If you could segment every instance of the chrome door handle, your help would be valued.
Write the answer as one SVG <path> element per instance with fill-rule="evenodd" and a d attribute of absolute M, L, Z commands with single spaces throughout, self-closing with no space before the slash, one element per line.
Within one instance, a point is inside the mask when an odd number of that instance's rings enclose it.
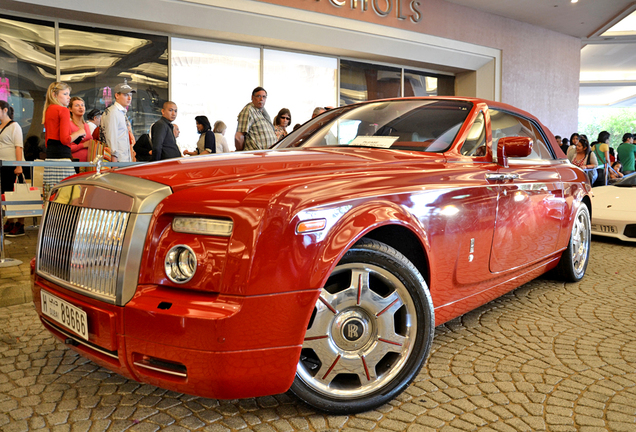
<path fill-rule="evenodd" d="M 495 173 L 489 173 L 487 174 L 486 175 L 486 179 L 489 180 L 497 181 L 510 180 L 518 179 L 520 175 L 513 173 L 509 174 Z"/>

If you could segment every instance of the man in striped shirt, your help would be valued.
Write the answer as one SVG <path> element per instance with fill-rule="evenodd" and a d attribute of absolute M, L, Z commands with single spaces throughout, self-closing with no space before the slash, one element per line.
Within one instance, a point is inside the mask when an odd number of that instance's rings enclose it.
<path fill-rule="evenodd" d="M 276 137 L 273 125 L 269 115 L 264 107 L 267 97 L 267 93 L 263 87 L 256 87 L 252 93 L 252 102 L 248 103 L 241 111 L 238 116 L 238 125 L 235 137 L 236 151 L 247 151 L 265 149 L 270 148 L 276 141 Z"/>

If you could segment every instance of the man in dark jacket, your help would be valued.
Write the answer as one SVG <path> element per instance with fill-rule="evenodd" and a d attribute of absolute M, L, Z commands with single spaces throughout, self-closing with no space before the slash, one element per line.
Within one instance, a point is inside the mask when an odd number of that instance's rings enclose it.
<path fill-rule="evenodd" d="M 177 118 L 177 106 L 173 101 L 168 101 L 163 104 L 162 113 L 162 118 L 157 121 L 151 128 L 152 150 L 152 160 L 161 160 L 180 157 L 181 153 L 177 145 L 173 130 L 173 126 L 172 122 Z"/>

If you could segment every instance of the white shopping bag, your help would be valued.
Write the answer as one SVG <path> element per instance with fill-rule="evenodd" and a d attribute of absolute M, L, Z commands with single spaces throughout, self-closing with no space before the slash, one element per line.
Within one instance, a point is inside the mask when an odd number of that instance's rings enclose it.
<path fill-rule="evenodd" d="M 43 202 L 41 189 L 36 187 L 30 187 L 28 184 L 15 182 L 14 185 L 14 191 L 3 194 L 2 199 L 4 206 L 4 216 L 8 218 L 15 218 L 26 217 L 41 216 L 43 212 Z M 29 201 L 39 201 L 41 204 L 19 204 L 13 205 L 4 203 L 4 201 L 10 202 Z"/>

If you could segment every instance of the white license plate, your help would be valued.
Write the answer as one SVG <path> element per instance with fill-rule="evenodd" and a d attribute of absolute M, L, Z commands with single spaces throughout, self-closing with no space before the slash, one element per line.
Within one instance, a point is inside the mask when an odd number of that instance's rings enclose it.
<path fill-rule="evenodd" d="M 618 230 L 616 226 L 606 225 L 593 224 L 592 227 L 592 231 L 607 233 L 618 233 Z"/>
<path fill-rule="evenodd" d="M 86 340 L 88 340 L 88 328 L 87 315 L 85 311 L 41 289 L 41 303 L 42 313 L 56 321 L 79 335 Z"/>

